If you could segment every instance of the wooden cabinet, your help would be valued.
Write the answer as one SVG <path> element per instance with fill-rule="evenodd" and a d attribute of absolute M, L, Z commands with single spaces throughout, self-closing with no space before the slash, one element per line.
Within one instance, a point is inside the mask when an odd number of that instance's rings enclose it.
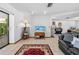
<path fill-rule="evenodd" d="M 27 28 L 25 26 L 23 33 L 22 39 L 26 39 L 29 38 L 29 34 Z"/>
<path fill-rule="evenodd" d="M 28 39 L 29 38 L 29 34 L 25 32 L 24 31 L 22 39 L 23 38 L 24 39 Z"/>
<path fill-rule="evenodd" d="M 23 39 L 28 39 L 29 37 L 29 35 L 23 35 Z"/>
<path fill-rule="evenodd" d="M 34 34 L 36 38 L 44 38 L 45 36 L 45 32 L 35 32 Z"/>

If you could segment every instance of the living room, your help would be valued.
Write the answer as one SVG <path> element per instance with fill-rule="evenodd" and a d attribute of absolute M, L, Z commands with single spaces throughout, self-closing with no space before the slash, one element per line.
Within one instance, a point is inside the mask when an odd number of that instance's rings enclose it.
<path fill-rule="evenodd" d="M 75 33 L 72 33 L 78 36 L 77 37 L 74 39 L 79 39 L 79 38 L 77 38 L 78 37 L 79 27 L 79 6 L 78 8 L 79 3 L 0 3 L 0 23 L 3 24 L 3 23 L 8 25 L 6 27 L 5 26 L 1 25 L 2 26 L 0 29 L 1 33 L 0 31 L 1 38 L 0 43 L 0 55 L 66 55 L 64 54 L 68 55 L 72 55 L 76 54 L 77 55 L 79 54 L 78 51 L 79 51 L 78 48 L 79 48 L 78 44 L 75 44 L 76 41 L 75 40 L 73 47 L 72 45 L 68 47 L 64 42 L 60 42 L 63 41 L 62 36 L 63 38 L 62 34 L 67 33 L 68 30 L 70 30 Z M 55 29 L 53 28 L 55 32 L 53 33 L 52 34 L 52 30 L 51 28 L 53 24 L 54 21 Z M 4 39 L 3 37 L 6 37 L 3 35 L 7 35 L 8 36 Z M 67 46 L 67 50 L 64 50 L 63 45 L 66 49 Z M 7 31 L 6 33 L 4 29 L 6 29 Z M 69 51 L 67 52 L 63 52 L 63 50 L 65 51 Z M 3 21 L 6 20 L 7 22 Z M 4 27 L 5 27 L 6 28 L 2 29 Z M 58 33 L 56 32 L 59 31 Z M 9 30 L 7 30 L 8 28 Z M 5 40 L 6 39 L 8 40 Z M 78 43 L 78 40 L 77 41 Z M 31 52 L 28 52 L 29 51 Z"/>

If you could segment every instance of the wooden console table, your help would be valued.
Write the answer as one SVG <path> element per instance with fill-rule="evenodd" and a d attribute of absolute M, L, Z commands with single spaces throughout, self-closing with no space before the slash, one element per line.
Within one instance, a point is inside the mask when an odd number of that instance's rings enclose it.
<path fill-rule="evenodd" d="M 29 37 L 30 36 L 26 33 L 24 33 L 22 38 L 24 39 L 28 39 Z"/>
<path fill-rule="evenodd" d="M 28 28 L 24 27 L 22 39 L 28 39 L 29 38 L 29 34 L 27 29 Z"/>
<path fill-rule="evenodd" d="M 45 36 L 45 32 L 35 32 L 34 34 L 36 38 L 44 38 Z"/>

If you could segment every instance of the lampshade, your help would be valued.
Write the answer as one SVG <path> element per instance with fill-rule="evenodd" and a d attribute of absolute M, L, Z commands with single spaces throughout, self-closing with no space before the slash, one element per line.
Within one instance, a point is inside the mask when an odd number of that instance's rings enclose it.
<path fill-rule="evenodd" d="M 30 25 L 26 19 L 18 25 L 20 26 L 18 27 L 30 27 Z"/>
<path fill-rule="evenodd" d="M 28 24 L 28 21 L 27 20 L 23 20 L 25 21 L 23 22 Z"/>
<path fill-rule="evenodd" d="M 26 24 L 26 27 L 30 27 L 30 24 Z"/>
<path fill-rule="evenodd" d="M 30 24 L 26 23 L 28 24 L 22 23 L 21 24 L 20 22 L 19 27 L 30 27 Z"/>
<path fill-rule="evenodd" d="M 25 27 L 25 24 L 23 23 L 21 23 L 17 26 L 20 27 Z"/>

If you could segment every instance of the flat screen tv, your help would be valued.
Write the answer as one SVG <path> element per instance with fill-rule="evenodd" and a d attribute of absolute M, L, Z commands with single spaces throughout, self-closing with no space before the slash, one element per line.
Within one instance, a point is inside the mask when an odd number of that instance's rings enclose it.
<path fill-rule="evenodd" d="M 45 31 L 46 29 L 46 27 L 44 26 L 35 26 L 35 30 L 38 31 Z"/>

